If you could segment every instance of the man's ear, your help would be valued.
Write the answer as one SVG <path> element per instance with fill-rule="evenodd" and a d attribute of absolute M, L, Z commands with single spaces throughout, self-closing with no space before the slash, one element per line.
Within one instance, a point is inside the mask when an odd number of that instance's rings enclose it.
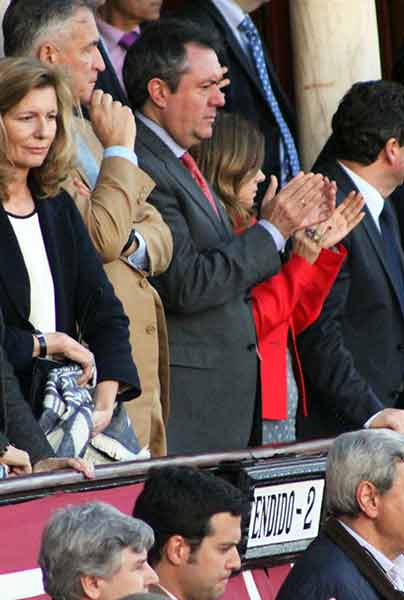
<path fill-rule="evenodd" d="M 52 44 L 48 43 L 44 43 L 44 44 L 40 46 L 37 52 L 37 58 L 43 62 L 52 65 L 58 64 L 58 55 L 59 51 Z"/>
<path fill-rule="evenodd" d="M 397 139 L 392 137 L 387 140 L 383 149 L 384 154 L 386 159 L 390 165 L 395 165 L 397 160 L 400 156 L 400 145 Z"/>
<path fill-rule="evenodd" d="M 169 538 L 166 544 L 164 549 L 164 553 L 168 562 L 175 566 L 179 566 L 187 562 L 190 554 L 191 553 L 191 549 L 189 545 L 182 536 L 178 535 L 174 535 Z"/>
<path fill-rule="evenodd" d="M 380 494 L 377 488 L 372 482 L 368 481 L 361 481 L 358 486 L 356 492 L 356 499 L 361 511 L 370 519 L 375 519 L 378 515 L 379 510 Z"/>
<path fill-rule="evenodd" d="M 152 78 L 148 83 L 147 88 L 149 95 L 150 100 L 160 109 L 164 109 L 167 104 L 167 98 L 171 93 L 168 86 L 166 82 L 159 78 Z"/>
<path fill-rule="evenodd" d="M 80 582 L 85 596 L 91 600 L 98 600 L 101 594 L 102 588 L 102 581 L 103 581 L 100 577 L 88 575 L 80 575 Z"/>

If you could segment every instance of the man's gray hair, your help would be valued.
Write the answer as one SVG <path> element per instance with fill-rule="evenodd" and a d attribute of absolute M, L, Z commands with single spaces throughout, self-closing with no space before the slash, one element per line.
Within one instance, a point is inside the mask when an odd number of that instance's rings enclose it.
<path fill-rule="evenodd" d="M 122 513 L 114 507 L 106 503 L 92 502 L 79 505 L 65 507 L 55 512 L 48 522 L 43 531 L 38 561 L 43 573 L 44 590 L 55 600 L 79 600 L 84 596 L 79 576 L 90 575 L 109 578 L 118 571 L 121 566 L 122 551 L 128 548 L 135 552 L 149 551 L 154 542 L 154 535 L 151 527 L 142 521 Z"/>
<path fill-rule="evenodd" d="M 404 435 L 387 429 L 365 429 L 358 431 L 342 434 L 337 438 L 328 453 L 326 479 L 326 500 L 328 512 L 334 516 L 345 516 L 355 517 L 361 512 L 356 500 L 356 490 L 361 481 L 371 481 L 382 495 L 390 489 L 394 482 L 396 474 L 396 465 L 404 460 Z"/>
<path fill-rule="evenodd" d="M 34 55 L 44 39 L 54 38 L 66 31 L 66 23 L 80 8 L 85 8 L 94 13 L 98 4 L 97 0 L 12 0 L 4 16 L 3 22 L 4 52 L 6 56 L 23 56 Z"/>

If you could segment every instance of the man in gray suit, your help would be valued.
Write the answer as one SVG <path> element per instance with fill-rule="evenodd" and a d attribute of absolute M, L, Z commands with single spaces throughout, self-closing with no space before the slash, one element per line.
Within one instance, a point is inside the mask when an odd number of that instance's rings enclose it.
<path fill-rule="evenodd" d="M 318 206 L 323 206 L 323 176 L 302 173 L 269 202 L 277 187 L 274 180 L 262 208 L 262 220 L 239 236 L 234 236 L 223 208 L 207 185 L 187 151 L 193 145 L 211 136 L 217 110 L 225 104 L 221 87 L 223 72 L 215 51 L 216 38 L 195 25 L 175 20 L 161 21 L 148 26 L 133 50 L 128 51 L 124 68 L 124 78 L 130 104 L 137 112 L 138 130 L 136 149 L 141 167 L 152 176 L 157 185 L 149 199 L 159 210 L 170 227 L 174 241 L 174 255 L 168 271 L 153 280 L 166 308 L 170 342 L 172 407 L 168 428 L 168 447 L 170 453 L 210 451 L 246 447 L 249 443 L 256 403 L 258 364 L 255 333 L 248 292 L 257 283 L 275 274 L 280 268 L 279 252 L 287 239 Z"/>

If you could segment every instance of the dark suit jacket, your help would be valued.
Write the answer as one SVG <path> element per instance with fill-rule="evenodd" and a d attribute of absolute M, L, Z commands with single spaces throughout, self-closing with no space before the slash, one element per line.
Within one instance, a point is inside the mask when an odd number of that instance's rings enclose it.
<path fill-rule="evenodd" d="M 54 453 L 45 436 L 35 419 L 30 408 L 23 398 L 18 381 L 14 374 L 11 366 L 7 359 L 1 344 L 3 343 L 5 330 L 3 316 L 0 309 L 0 449 L 8 442 L 19 448 L 28 452 L 30 456 L 32 464 L 35 464 L 38 460 L 54 456 Z"/>
<path fill-rule="evenodd" d="M 348 256 L 325 303 L 321 314 L 317 321 L 299 337 L 299 345 L 309 400 L 308 415 L 300 432 L 305 437 L 324 435 L 334 435 L 347 430 L 359 428 L 376 412 L 386 407 L 402 407 L 400 387 L 404 379 L 404 320 L 393 281 L 383 255 L 381 236 L 369 212 L 365 206 L 366 217 L 343 241 L 348 251 Z M 338 183 L 338 202 L 356 187 L 353 182 L 334 159 L 319 166 L 320 171 Z"/>
<path fill-rule="evenodd" d="M 65 191 L 54 198 L 37 201 L 38 216 L 55 288 L 56 316 L 56 330 L 77 338 L 77 324 L 95 357 L 99 381 L 116 379 L 129 387 L 121 399 L 128 399 L 139 395 L 139 384 L 136 369 L 132 361 L 128 336 L 128 318 L 124 315 L 121 303 L 116 297 L 99 260 L 74 202 Z M 1 207 L 0 212 L 0 274 L 0 301 L 6 326 L 5 347 L 8 357 L 14 368 L 26 399 L 28 395 L 33 364 L 32 355 L 33 343 L 32 334 L 33 328 L 29 322 L 30 306 L 30 287 L 27 270 L 15 235 L 5 211 Z"/>
<path fill-rule="evenodd" d="M 223 45 L 223 51 L 220 55 L 221 63 L 229 68 L 230 85 L 225 90 L 226 102 L 225 109 L 231 112 L 237 112 L 254 123 L 261 130 L 265 137 L 266 146 L 263 170 L 266 175 L 275 174 L 279 178 L 280 174 L 279 151 L 279 145 L 280 133 L 272 112 L 266 101 L 264 92 L 255 67 L 249 60 L 222 15 L 210 0 L 188 0 L 185 5 L 177 14 L 183 18 L 187 18 L 217 34 Z M 295 135 L 295 128 L 293 111 L 287 98 L 282 89 L 271 61 L 266 57 L 267 68 L 272 87 L 281 109 L 283 115 L 293 135 Z"/>
<path fill-rule="evenodd" d="M 382 598 L 370 584 L 346 554 L 325 533 L 321 533 L 318 537 L 309 547 L 291 570 L 277 595 L 277 600 L 294 600 L 298 598 L 302 600 L 329 600 L 333 598 L 340 600 L 377 600 Z"/>
<path fill-rule="evenodd" d="M 116 100 L 120 101 L 124 105 L 128 105 L 128 101 L 125 90 L 123 88 L 115 72 L 115 70 L 102 40 L 101 38 L 98 47 L 105 64 L 105 71 L 99 72 L 96 83 L 96 89 L 100 89 L 109 94 Z"/>
<path fill-rule="evenodd" d="M 238 236 L 234 236 L 223 207 L 218 203 L 219 219 L 189 172 L 167 146 L 142 122 L 138 122 L 136 150 L 141 166 L 157 183 L 149 199 L 158 209 L 172 231 L 174 242 L 174 256 L 167 271 L 152 281 L 162 297 L 166 312 L 169 334 L 172 393 L 171 413 L 168 425 L 168 446 L 170 452 L 193 451 L 197 452 L 246 447 L 249 439 L 255 402 L 257 375 L 256 339 L 248 292 L 251 286 L 276 272 L 281 264 L 272 238 L 259 224 Z"/>

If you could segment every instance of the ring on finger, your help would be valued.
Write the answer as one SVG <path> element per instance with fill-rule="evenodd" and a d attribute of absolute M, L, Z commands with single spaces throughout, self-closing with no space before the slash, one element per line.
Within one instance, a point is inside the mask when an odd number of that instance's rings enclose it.
<path fill-rule="evenodd" d="M 306 228 L 305 231 L 305 235 L 314 242 L 318 244 L 321 240 L 321 236 L 322 237 L 318 230 L 315 228 Z"/>

